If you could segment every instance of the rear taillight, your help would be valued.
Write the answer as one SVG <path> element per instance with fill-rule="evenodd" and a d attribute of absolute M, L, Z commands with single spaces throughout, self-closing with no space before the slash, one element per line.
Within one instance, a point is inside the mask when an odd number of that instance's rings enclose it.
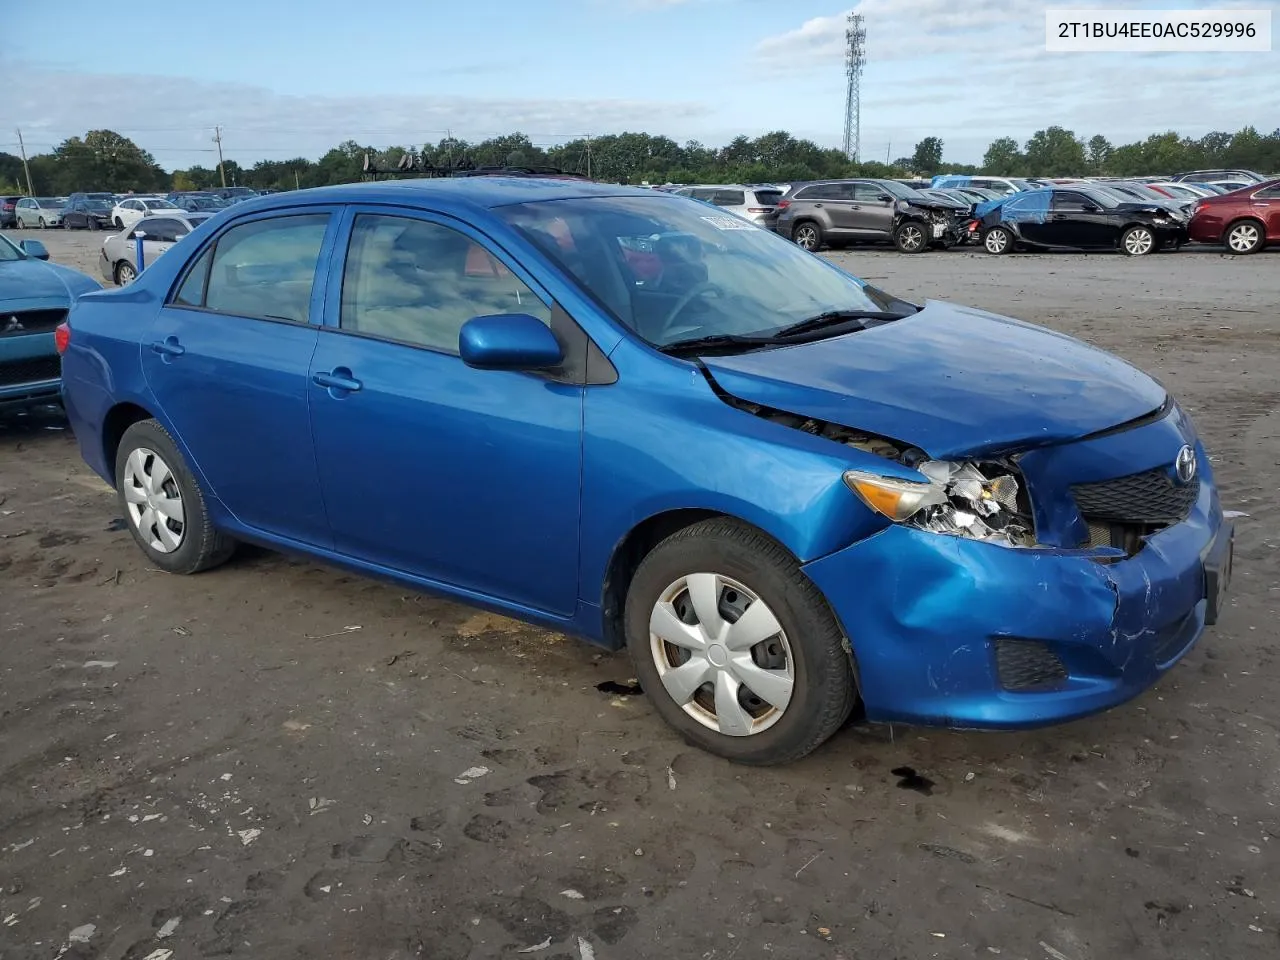
<path fill-rule="evenodd" d="M 71 338 L 71 329 L 68 323 L 64 321 L 55 328 L 55 344 L 57 352 L 61 355 L 65 353 L 69 346 Z"/>
<path fill-rule="evenodd" d="M 790 201 L 784 200 L 780 200 L 776 206 L 776 210 L 782 210 L 788 208 L 790 205 Z"/>

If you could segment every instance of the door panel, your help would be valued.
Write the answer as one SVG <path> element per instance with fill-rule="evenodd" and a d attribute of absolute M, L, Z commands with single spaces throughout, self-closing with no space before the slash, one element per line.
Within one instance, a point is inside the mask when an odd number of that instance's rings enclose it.
<path fill-rule="evenodd" d="M 473 315 L 525 312 L 550 320 L 549 302 L 513 273 L 513 263 L 481 249 L 479 235 L 407 211 L 404 215 L 359 214 L 353 221 L 344 267 L 331 278 L 328 313 L 312 365 L 312 423 L 319 474 L 337 550 L 354 557 L 553 614 L 570 616 L 576 608 L 583 387 L 530 373 L 471 369 L 456 356 L 457 330 Z M 487 259 L 493 271 L 477 268 Z"/>
<path fill-rule="evenodd" d="M 889 236 L 892 231 L 894 204 L 893 200 L 883 201 L 878 198 L 883 192 L 880 188 L 866 184 L 854 184 L 851 220 L 852 228 L 862 235 L 870 237 Z"/>
<path fill-rule="evenodd" d="M 166 305 L 142 347 L 143 369 L 161 409 L 212 489 L 212 493 L 244 524 L 268 533 L 327 548 L 332 542 L 321 495 L 310 431 L 310 364 L 319 328 L 308 321 L 312 310 L 318 315 L 321 298 L 307 304 L 331 216 L 327 213 L 265 218 L 233 226 L 219 237 L 211 257 L 207 248 L 184 281 L 177 298 L 194 306 Z M 262 317 L 280 309 L 270 287 L 293 284 L 306 288 L 300 315 L 287 320 Z M 234 283 L 238 267 L 250 262 L 268 277 L 260 286 Z M 206 306 L 219 299 L 228 300 L 230 282 L 241 311 L 212 311 Z"/>

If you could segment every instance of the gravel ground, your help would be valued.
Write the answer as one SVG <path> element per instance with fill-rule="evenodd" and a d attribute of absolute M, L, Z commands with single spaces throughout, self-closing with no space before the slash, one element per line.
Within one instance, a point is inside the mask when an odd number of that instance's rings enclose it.
<path fill-rule="evenodd" d="M 839 253 L 855 272 L 906 296 L 953 299 L 1043 323 L 1113 350 L 1160 377 L 1191 409 L 1214 457 L 1227 508 L 1242 510 L 1233 598 L 1221 624 L 1151 693 L 1104 716 L 1029 734 L 981 734 L 852 725 L 813 757 L 785 769 L 740 769 L 686 747 L 627 686 L 627 660 L 544 631 L 257 549 L 210 574 L 180 579 L 151 570 L 119 520 L 114 495 L 81 464 L 70 434 L 52 412 L 0 424 L 0 958 L 28 958 L 339 958 L 775 958 L 1005 957 L 1069 960 L 1280 956 L 1280 828 L 1275 611 L 1280 592 L 1276 465 L 1280 463 L 1280 252 L 1244 258 L 1187 250 L 1135 260 L 1117 256 Z M 46 232 L 53 258 L 95 274 L 99 235 Z"/>

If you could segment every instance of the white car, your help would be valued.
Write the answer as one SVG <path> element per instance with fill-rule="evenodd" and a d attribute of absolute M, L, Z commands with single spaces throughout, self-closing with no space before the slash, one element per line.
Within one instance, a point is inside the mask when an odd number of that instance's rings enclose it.
<path fill-rule="evenodd" d="M 126 198 L 117 203 L 112 212 L 112 222 L 120 230 L 130 227 L 143 217 L 160 213 L 182 213 L 181 209 L 169 201 L 158 197 L 137 196 Z"/>
<path fill-rule="evenodd" d="M 60 225 L 65 199 L 49 197 L 24 197 L 17 201 L 14 211 L 16 226 L 20 229 L 42 228 Z"/>
<path fill-rule="evenodd" d="M 132 283 L 142 269 L 173 247 L 180 240 L 218 211 L 190 212 L 175 208 L 177 212 L 146 216 L 120 232 L 105 238 L 100 254 L 99 268 L 104 279 L 121 287 Z M 139 265 L 137 257 L 137 239 L 134 233 L 143 231 L 143 263 Z"/>

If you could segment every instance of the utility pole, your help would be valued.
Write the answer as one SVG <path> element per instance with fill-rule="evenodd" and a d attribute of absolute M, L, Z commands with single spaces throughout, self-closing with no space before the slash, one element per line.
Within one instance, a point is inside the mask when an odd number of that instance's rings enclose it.
<path fill-rule="evenodd" d="M 220 126 L 216 126 L 213 141 L 217 144 L 217 148 L 219 157 L 219 170 L 222 187 L 227 187 L 226 181 L 222 148 L 222 140 L 220 130 Z"/>
<path fill-rule="evenodd" d="M 295 189 L 300 189 L 299 175 L 296 168 L 294 172 L 295 185 Z"/>
<path fill-rule="evenodd" d="M 25 146 L 20 129 L 16 129 L 27 185 L 28 196 L 34 196 L 34 192 L 27 157 L 25 153 Z"/>
<path fill-rule="evenodd" d="M 586 149 L 587 171 L 587 178 L 592 180 L 592 158 L 591 149 L 592 139 L 590 133 L 586 137 Z"/>

